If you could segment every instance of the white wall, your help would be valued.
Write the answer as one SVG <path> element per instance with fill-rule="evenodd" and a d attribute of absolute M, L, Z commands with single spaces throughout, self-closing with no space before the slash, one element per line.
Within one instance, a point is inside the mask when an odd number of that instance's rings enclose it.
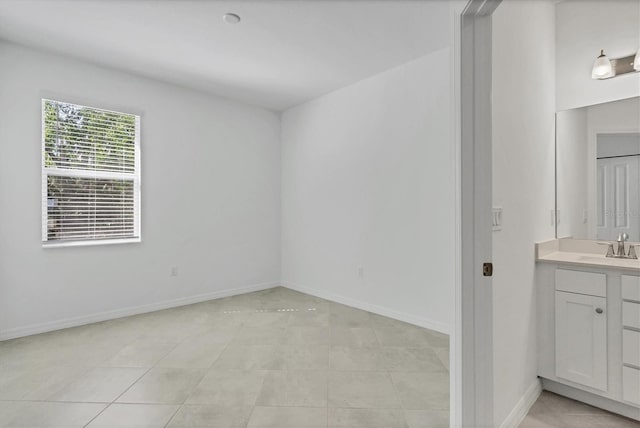
<path fill-rule="evenodd" d="M 503 229 L 494 233 L 493 246 L 494 275 L 493 279 L 494 299 L 494 416 L 497 427 L 508 418 L 513 418 L 525 403 L 537 386 L 536 354 L 535 242 L 554 239 L 555 231 L 550 219 L 550 213 L 554 208 L 554 186 L 555 34 L 554 2 L 550 1 L 531 1 L 507 0 L 498 7 L 493 17 L 493 195 L 494 206 L 503 206 Z"/>
<path fill-rule="evenodd" d="M 557 107 L 558 111 L 578 107 L 621 99 L 640 95 L 640 73 L 629 74 L 606 80 L 591 80 L 592 66 L 601 49 L 611 58 L 619 58 L 635 54 L 640 47 L 640 0 L 608 0 L 604 1 L 582 0 L 574 0 L 557 3 Z"/>
<path fill-rule="evenodd" d="M 455 163 L 451 132 L 450 95 L 451 74 L 449 49 L 444 49 L 286 111 L 282 121 L 282 261 L 282 274 L 285 285 L 402 319 L 445 332 L 451 332 L 454 320 L 454 288 L 455 228 L 454 181 Z M 359 267 L 363 268 L 363 276 L 359 277 Z"/>
<path fill-rule="evenodd" d="M 280 123 L 278 114 L 119 72 L 2 43 L 0 49 L 0 193 L 0 339 L 126 313 L 123 309 L 147 305 L 146 310 L 172 304 L 239 291 L 246 287 L 272 286 L 280 277 Z M 41 244 L 41 116 L 40 107 L 43 94 L 60 100 L 141 113 L 142 187 L 142 244 L 44 249 Z M 178 277 L 170 277 L 171 265 L 180 268 Z"/>

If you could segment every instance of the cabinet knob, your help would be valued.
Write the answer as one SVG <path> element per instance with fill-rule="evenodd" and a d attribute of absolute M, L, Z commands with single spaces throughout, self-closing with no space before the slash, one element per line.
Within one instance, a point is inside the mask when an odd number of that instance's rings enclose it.
<path fill-rule="evenodd" d="M 603 309 L 601 308 L 596 308 L 596 313 L 601 314 L 603 313 Z"/>

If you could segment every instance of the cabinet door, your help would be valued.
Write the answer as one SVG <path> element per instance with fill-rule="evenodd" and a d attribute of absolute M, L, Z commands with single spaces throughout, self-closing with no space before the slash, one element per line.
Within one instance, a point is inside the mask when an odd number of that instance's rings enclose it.
<path fill-rule="evenodd" d="M 561 378 L 603 391 L 607 391 L 607 327 L 606 298 L 579 294 L 556 291 L 556 318 L 555 322 L 556 360 L 556 375 Z"/>

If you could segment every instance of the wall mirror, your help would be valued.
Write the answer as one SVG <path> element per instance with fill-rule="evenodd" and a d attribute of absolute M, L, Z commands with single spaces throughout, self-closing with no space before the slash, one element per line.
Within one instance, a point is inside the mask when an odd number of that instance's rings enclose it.
<path fill-rule="evenodd" d="M 627 233 L 631 242 L 640 242 L 640 97 L 627 99 L 558 112 L 556 116 L 556 238 L 565 238 L 615 241 L 619 233 Z"/>

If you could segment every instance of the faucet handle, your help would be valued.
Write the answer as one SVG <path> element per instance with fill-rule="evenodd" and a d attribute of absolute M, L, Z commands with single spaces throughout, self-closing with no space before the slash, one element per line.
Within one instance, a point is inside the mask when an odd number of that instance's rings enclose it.
<path fill-rule="evenodd" d="M 607 250 L 606 257 L 613 257 L 615 253 L 614 252 L 614 244 L 611 242 L 605 242 L 599 241 L 595 243 L 599 245 L 605 245 L 607 246 Z"/>
<path fill-rule="evenodd" d="M 629 248 L 628 254 L 628 258 L 637 259 L 638 259 L 635 248 L 635 245 L 630 245 Z"/>
<path fill-rule="evenodd" d="M 607 254 L 606 252 L 606 257 L 614 257 L 615 254 L 614 249 L 613 243 L 608 243 Z"/>

